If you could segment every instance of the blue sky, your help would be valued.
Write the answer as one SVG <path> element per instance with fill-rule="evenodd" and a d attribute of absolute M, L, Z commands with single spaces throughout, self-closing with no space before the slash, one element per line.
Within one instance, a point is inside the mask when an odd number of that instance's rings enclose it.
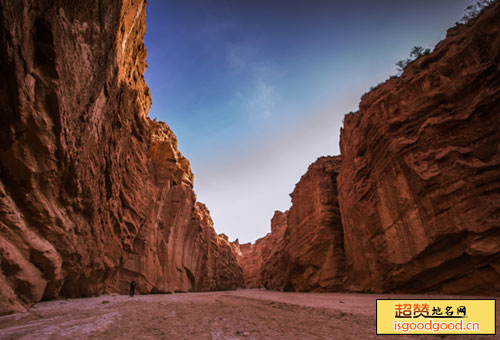
<path fill-rule="evenodd" d="M 411 47 L 417 45 L 432 48 L 445 37 L 446 30 L 463 16 L 465 7 L 475 1 L 459 0 L 413 1 L 257 0 L 149 0 L 146 19 L 147 29 L 145 40 L 148 51 L 146 81 L 151 90 L 153 103 L 148 116 L 167 122 L 178 137 L 180 150 L 190 161 L 195 177 L 195 190 L 200 201 L 207 204 L 215 223 L 216 231 L 243 242 L 253 241 L 270 231 L 270 220 L 275 210 L 287 210 L 290 206 L 290 193 L 311 162 L 321 155 L 339 155 L 338 137 L 344 114 L 357 109 L 361 95 L 396 72 L 395 62 L 408 57 Z"/>

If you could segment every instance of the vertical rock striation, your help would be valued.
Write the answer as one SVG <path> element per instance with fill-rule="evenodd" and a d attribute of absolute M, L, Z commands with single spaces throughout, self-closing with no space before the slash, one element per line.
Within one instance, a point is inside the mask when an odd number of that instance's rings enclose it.
<path fill-rule="evenodd" d="M 288 260 L 286 250 L 286 243 L 284 237 L 287 227 L 287 212 L 275 211 L 273 218 L 271 220 L 271 233 L 266 236 L 261 251 L 262 261 L 260 270 L 261 282 L 261 286 L 273 290 L 278 290 L 282 291 L 287 284 L 288 276 Z M 245 267 L 242 268 L 245 272 Z"/>
<path fill-rule="evenodd" d="M 155 194 L 154 200 L 156 204 L 151 211 L 152 222 L 144 224 L 137 234 L 132 251 L 120 269 L 117 282 L 113 283 L 112 288 L 119 287 L 123 292 L 131 279 L 140 277 L 145 291 L 158 292 L 174 292 L 201 291 L 227 289 L 234 289 L 242 285 L 242 276 L 241 269 L 237 263 L 236 255 L 225 236 L 216 234 L 209 212 L 205 205 L 196 201 L 196 196 L 193 190 L 194 177 L 188 161 L 177 149 L 177 139 L 166 123 L 154 121 L 149 121 L 151 132 L 150 155 L 152 164 Z"/>
<path fill-rule="evenodd" d="M 255 243 L 247 243 L 238 245 L 238 251 L 237 256 L 238 262 L 241 267 L 244 281 L 244 288 L 262 288 L 261 276 L 262 256 L 262 244 L 268 240 L 268 235 L 255 241 Z"/>
<path fill-rule="evenodd" d="M 339 179 L 339 197 L 348 266 L 347 279 L 350 289 L 370 291 L 464 293 L 497 295 L 500 290 L 500 26 L 500 3 L 496 3 L 468 25 L 460 25 L 448 31 L 447 38 L 438 44 L 432 54 L 422 56 L 408 66 L 400 78 L 393 78 L 364 96 L 358 112 L 346 116 L 340 139 L 342 163 Z"/>
<path fill-rule="evenodd" d="M 146 117 L 151 101 L 144 77 L 146 51 L 143 41 L 145 30 L 145 0 L 67 2 L 19 0 L 0 2 L 0 109 L 0 284 L 0 309 L 3 313 L 20 310 L 35 302 L 60 296 L 90 296 L 109 291 L 126 291 L 128 279 L 137 278 L 139 290 L 143 292 L 222 289 L 238 285 L 241 281 L 241 273 L 229 243 L 215 234 L 207 210 L 196 203 L 189 164 L 176 149 L 175 136 L 162 124 L 149 122 Z"/>
<path fill-rule="evenodd" d="M 317 161 L 310 165 L 305 175 L 300 179 L 291 195 L 292 205 L 287 214 L 287 229 L 284 235 L 287 258 L 288 276 L 284 290 L 307 291 L 337 291 L 342 289 L 345 262 L 344 255 L 343 236 L 337 192 L 337 177 L 339 173 L 341 161 L 338 157 L 320 157 Z"/>
<path fill-rule="evenodd" d="M 255 241 L 255 243 L 249 243 L 238 245 L 238 261 L 243 271 L 244 283 L 245 288 L 267 288 L 279 286 L 276 282 L 281 282 L 285 277 L 285 268 L 283 266 L 286 264 L 284 258 L 284 234 L 287 224 L 287 214 L 280 211 L 275 211 L 273 218 L 271 220 L 271 233 Z"/>
<path fill-rule="evenodd" d="M 292 193 L 292 206 L 287 213 L 277 212 L 272 221 L 273 231 L 254 245 L 244 245 L 239 260 L 245 274 L 246 284 L 277 290 L 320 291 L 355 291 L 497 295 L 500 291 L 500 3 L 497 1 L 470 23 L 452 28 L 431 54 L 422 56 L 408 65 L 401 77 L 393 77 L 363 96 L 358 112 L 346 115 L 340 141 L 342 162 L 337 158 L 321 158 L 309 168 Z"/>
<path fill-rule="evenodd" d="M 306 173 L 297 184 L 292 194 L 292 207 L 285 213 L 276 211 L 271 221 L 271 233 L 251 244 L 240 245 L 241 253 L 239 261 L 243 269 L 246 287 L 263 287 L 275 290 L 300 291 L 334 291 L 342 289 L 345 261 L 343 253 L 343 237 L 337 197 L 337 178 L 340 165 L 340 157 L 321 157 L 311 165 Z"/>

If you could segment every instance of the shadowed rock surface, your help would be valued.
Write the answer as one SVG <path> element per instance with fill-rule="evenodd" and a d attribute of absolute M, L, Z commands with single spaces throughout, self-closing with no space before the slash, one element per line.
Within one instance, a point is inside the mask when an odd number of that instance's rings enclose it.
<path fill-rule="evenodd" d="M 271 221 L 271 234 L 266 235 L 261 252 L 262 256 L 261 273 L 261 285 L 267 289 L 282 290 L 287 283 L 288 275 L 287 268 L 287 264 L 285 259 L 286 255 L 286 245 L 284 237 L 287 227 L 287 212 L 276 211 Z M 242 271 L 245 271 L 244 266 Z"/>
<path fill-rule="evenodd" d="M 271 233 L 257 240 L 253 243 L 237 244 L 238 249 L 237 254 L 238 261 L 242 269 L 245 284 L 245 288 L 268 288 L 279 284 L 276 282 L 281 282 L 285 279 L 284 256 L 284 241 L 283 236 L 287 226 L 287 212 L 275 211 L 273 218 L 271 220 Z"/>
<path fill-rule="evenodd" d="M 292 205 L 287 214 L 287 228 L 284 235 L 286 253 L 285 260 L 287 268 L 288 276 L 284 290 L 301 291 L 337 291 L 342 289 L 345 261 L 344 256 L 342 227 L 340 217 L 339 203 L 337 197 L 337 178 L 340 167 L 340 157 L 321 157 L 311 165 L 305 175 L 300 179 L 291 195 Z"/>
<path fill-rule="evenodd" d="M 432 54 L 423 56 L 409 65 L 400 78 L 392 78 L 363 97 L 358 112 L 346 116 L 340 139 L 342 163 L 339 179 L 339 199 L 344 230 L 346 255 L 348 263 L 347 280 L 351 288 L 371 291 L 494 294 L 500 292 L 500 21 L 500 2 L 497 3 L 468 25 L 460 25 L 448 31 L 447 38 L 438 44 Z"/>
<path fill-rule="evenodd" d="M 256 273 L 259 264 L 261 285 L 270 289 L 307 291 L 332 290 L 386 292 L 497 295 L 500 291 L 500 5 L 498 1 L 469 23 L 452 28 L 431 54 L 422 56 L 408 65 L 401 77 L 393 77 L 363 96 L 358 112 L 346 115 L 340 139 L 342 165 L 329 166 L 320 159 L 309 168 L 292 193 L 292 208 L 285 214 L 276 214 L 272 221 L 273 231 L 246 251 L 248 258 L 262 257 L 262 261 L 239 259 L 245 273 Z M 274 232 L 275 225 L 284 225 L 278 232 Z M 330 158 L 327 162 L 339 162 Z"/>
<path fill-rule="evenodd" d="M 207 209 L 197 202 L 192 187 L 193 177 L 187 161 L 178 151 L 175 137 L 165 124 L 148 121 L 146 117 L 151 101 L 144 77 L 146 51 L 143 41 L 145 30 L 145 1 L 24 1 L 0 2 L 0 109 L 0 295 L 0 313 L 18 311 L 42 299 L 53 299 L 60 295 L 71 297 L 96 295 L 105 292 L 125 292 L 131 279 L 137 279 L 139 292 L 152 292 L 225 289 L 236 287 L 242 283 L 241 272 L 229 242 L 215 234 Z"/>
<path fill-rule="evenodd" d="M 285 213 L 276 211 L 271 221 L 271 233 L 251 244 L 240 245 L 241 253 L 238 260 L 242 266 L 247 288 L 263 286 L 268 289 L 294 291 L 330 291 L 341 290 L 344 275 L 343 238 L 337 196 L 337 178 L 340 165 L 340 157 L 322 157 L 310 166 L 306 174 L 300 179 L 291 195 L 292 199 L 292 207 Z"/>
<path fill-rule="evenodd" d="M 238 262 L 241 266 L 243 275 L 244 283 L 245 288 L 262 288 L 261 277 L 262 255 L 262 244 L 268 240 L 268 236 L 264 237 L 259 239 L 253 243 L 248 243 L 237 245 L 238 250 L 237 255 Z"/>
<path fill-rule="evenodd" d="M 283 256 L 284 244 L 283 235 L 286 229 L 286 214 L 280 211 L 276 211 L 271 221 L 271 233 L 257 240 L 253 243 L 238 244 L 237 242 L 233 242 L 237 249 L 237 258 L 243 272 L 245 288 L 267 288 L 271 285 L 269 281 L 280 282 L 285 278 L 284 273 L 285 269 L 277 266 L 284 266 Z M 269 271 L 262 269 L 268 267 Z"/>

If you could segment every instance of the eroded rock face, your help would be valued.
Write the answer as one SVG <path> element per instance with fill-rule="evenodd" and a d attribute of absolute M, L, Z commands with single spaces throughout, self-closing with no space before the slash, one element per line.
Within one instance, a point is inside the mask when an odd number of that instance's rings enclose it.
<path fill-rule="evenodd" d="M 269 259 L 267 252 L 273 247 L 277 247 L 278 243 L 281 238 L 277 238 L 277 234 L 268 233 L 267 235 L 257 240 L 253 243 L 247 243 L 238 245 L 237 259 L 239 264 L 242 268 L 245 288 L 260 288 L 264 287 L 262 280 L 261 272 L 264 258 Z M 275 214 L 281 214 L 281 212 L 276 211 Z M 275 243 L 272 241 L 278 241 Z"/>
<path fill-rule="evenodd" d="M 342 289 L 345 262 L 344 258 L 343 237 L 339 206 L 337 196 L 337 178 L 340 168 L 340 157 L 321 157 L 309 167 L 305 175 L 300 179 L 291 195 L 292 205 L 287 215 L 287 229 L 284 236 L 288 260 L 288 281 L 285 290 L 306 291 L 337 291 Z"/>
<path fill-rule="evenodd" d="M 258 241 L 262 241 L 263 237 L 255 242 L 255 244 L 251 243 L 247 243 L 239 245 L 238 246 L 237 260 L 241 267 L 244 281 L 244 288 L 261 288 L 261 277 L 260 273 L 262 262 L 261 248 L 260 246 L 261 242 L 257 243 Z"/>
<path fill-rule="evenodd" d="M 284 235 L 287 229 L 287 212 L 276 211 L 271 221 L 271 233 L 266 235 L 261 252 L 262 256 L 261 273 L 261 285 L 267 289 L 278 290 L 283 290 L 287 283 L 288 277 L 288 262 L 286 250 L 286 245 Z M 244 266 L 242 271 L 245 271 Z"/>
<path fill-rule="evenodd" d="M 208 211 L 205 206 L 201 204 L 204 211 L 205 221 L 201 223 L 203 229 L 202 240 L 202 245 L 208 248 L 202 260 L 203 267 L 198 273 L 195 288 L 196 291 L 227 290 L 232 290 L 244 287 L 242 269 L 237 261 L 236 254 L 236 250 L 229 241 L 228 237 L 224 234 L 215 234 L 213 227 L 213 223 Z"/>
<path fill-rule="evenodd" d="M 322 290 L 497 295 L 500 291 L 500 86 L 500 3 L 496 3 L 469 24 L 450 29 L 446 39 L 438 44 L 432 54 L 423 56 L 410 64 L 401 77 L 393 77 L 364 96 L 358 112 L 347 115 L 340 139 L 342 159 L 341 168 L 338 158 L 319 159 L 300 180 L 292 194 L 292 208 L 286 213 L 277 212 L 272 221 L 272 232 L 253 245 L 243 245 L 240 258 L 247 285 L 256 286 L 261 285 L 269 289 L 308 291 Z"/>
<path fill-rule="evenodd" d="M 175 137 L 166 125 L 149 122 L 146 117 L 151 100 L 144 78 L 146 50 L 143 43 L 145 28 L 145 0 L 65 2 L 19 0 L 0 3 L 0 108 L 0 162 L 0 309 L 3 313 L 20 310 L 35 302 L 60 296 L 90 296 L 109 291 L 126 292 L 130 278 L 138 280 L 138 290 L 144 292 L 222 289 L 236 285 L 242 280 L 232 248 L 213 230 L 207 210 L 197 203 L 192 187 L 193 177 L 188 163 L 177 150 Z"/>
<path fill-rule="evenodd" d="M 500 54 L 500 2 L 493 6 L 471 24 L 450 29 L 446 39 L 438 44 L 432 54 L 424 56 L 409 65 L 401 77 L 391 79 L 363 97 L 358 112 L 346 116 L 341 135 L 342 166 L 339 178 L 339 198 L 345 238 L 345 248 L 348 265 L 347 278 L 349 289 L 367 291 L 463 293 L 497 295 L 500 290 Z"/>
<path fill-rule="evenodd" d="M 242 286 L 242 273 L 236 259 L 236 255 L 225 235 L 217 235 L 213 227 L 213 223 L 208 210 L 204 204 L 197 202 L 193 187 L 194 178 L 188 160 L 177 150 L 177 139 L 166 123 L 149 120 L 151 131 L 150 153 L 152 164 L 156 204 L 152 213 L 153 223 L 143 225 L 134 242 L 133 250 L 120 270 L 117 282 L 113 284 L 112 288 L 118 287 L 122 291 L 126 290 L 130 281 L 134 278 L 139 278 L 138 283 L 148 292 L 178 292 L 232 289 Z"/>
<path fill-rule="evenodd" d="M 287 213 L 276 212 L 271 223 L 272 227 L 271 239 L 263 251 L 262 278 L 263 284 L 267 289 L 293 291 L 337 291 L 342 289 L 342 283 L 344 276 L 344 268 L 343 237 L 337 195 L 337 178 L 340 166 L 340 157 L 321 157 L 309 167 L 305 175 L 300 179 L 291 195 L 293 204 Z"/>
<path fill-rule="evenodd" d="M 271 233 L 251 244 L 240 245 L 241 252 L 239 262 L 243 269 L 246 288 L 261 287 L 274 290 L 299 291 L 334 291 L 341 290 L 344 273 L 343 237 L 337 197 L 337 177 L 340 165 L 340 157 L 322 157 L 310 166 L 306 174 L 300 179 L 291 195 L 292 199 L 292 206 L 289 211 L 285 212 L 276 211 L 271 221 Z"/>

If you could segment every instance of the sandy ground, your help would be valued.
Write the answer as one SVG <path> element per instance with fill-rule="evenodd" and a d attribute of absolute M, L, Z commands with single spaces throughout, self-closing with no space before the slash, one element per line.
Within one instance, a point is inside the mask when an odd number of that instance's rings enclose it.
<path fill-rule="evenodd" d="M 425 296 L 392 295 L 350 294 L 330 293 L 326 294 L 269 292 L 261 290 L 238 290 L 238 291 L 160 295 L 140 295 L 133 298 L 121 295 L 79 299 L 70 299 L 39 303 L 27 312 L 0 317 L 0 339 L 168 339 L 291 339 L 372 339 L 376 338 L 397 339 L 488 339 L 499 339 L 495 336 L 445 336 L 441 335 L 401 336 L 384 336 L 375 334 L 375 306 L 377 298 L 421 298 Z M 498 332 L 500 319 L 498 308 L 496 319 Z"/>

